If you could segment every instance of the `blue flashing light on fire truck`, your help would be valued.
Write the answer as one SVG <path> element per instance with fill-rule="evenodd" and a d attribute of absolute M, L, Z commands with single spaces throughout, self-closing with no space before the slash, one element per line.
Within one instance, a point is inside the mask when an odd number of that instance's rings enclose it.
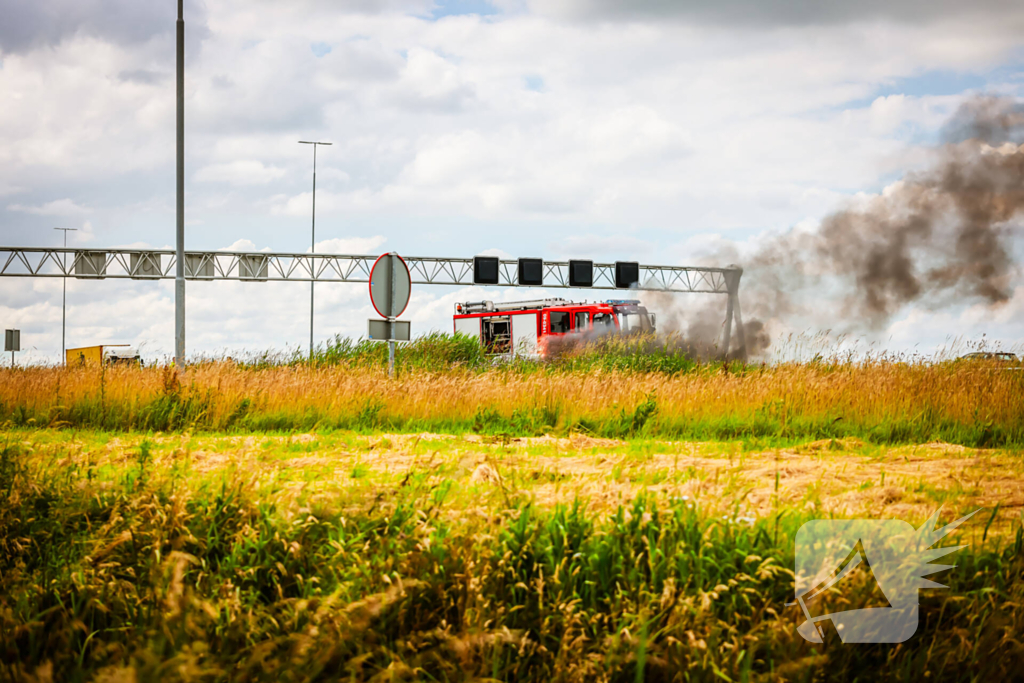
<path fill-rule="evenodd" d="M 617 300 L 578 303 L 559 298 L 550 298 L 530 301 L 497 303 L 490 301 L 456 303 L 453 319 L 455 332 L 478 337 L 488 353 L 530 356 L 543 356 L 548 339 L 573 334 L 584 334 L 651 332 L 655 331 L 655 317 L 637 300 Z"/>

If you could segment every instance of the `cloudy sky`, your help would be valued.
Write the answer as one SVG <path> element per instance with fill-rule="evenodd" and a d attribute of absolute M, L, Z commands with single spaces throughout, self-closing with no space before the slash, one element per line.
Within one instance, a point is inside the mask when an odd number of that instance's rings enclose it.
<path fill-rule="evenodd" d="M 1008 0 L 869 0 L 857 3 L 663 0 L 291 0 L 187 0 L 186 11 L 186 249 L 305 251 L 310 248 L 311 150 L 298 139 L 331 140 L 317 155 L 317 251 L 463 257 L 481 253 L 691 265 L 729 241 L 741 252 L 771 234 L 813 227 L 847 202 L 877 193 L 926 162 L 944 124 L 963 102 L 979 92 L 1024 98 L 1024 3 Z M 53 227 L 76 227 L 68 246 L 173 246 L 174 235 L 174 0 L 0 0 L 0 246 L 56 246 L 62 237 Z M 308 284 L 224 282 L 188 284 L 188 352 L 217 353 L 304 345 L 308 338 Z M 151 358 L 173 352 L 173 282 L 68 282 L 68 345 L 140 343 Z M 1012 300 L 995 310 L 973 302 L 905 308 L 869 339 L 889 349 L 934 349 L 951 335 L 1024 345 L 1024 281 L 1017 270 Z M 23 361 L 57 361 L 61 342 L 61 280 L 0 279 L 0 320 L 22 330 Z M 363 334 L 371 311 L 364 285 L 323 284 L 317 290 L 317 337 Z M 409 310 L 414 332 L 450 328 L 454 301 L 521 297 L 525 292 L 418 287 Z M 814 332 L 812 321 L 774 321 L 781 332 Z"/>

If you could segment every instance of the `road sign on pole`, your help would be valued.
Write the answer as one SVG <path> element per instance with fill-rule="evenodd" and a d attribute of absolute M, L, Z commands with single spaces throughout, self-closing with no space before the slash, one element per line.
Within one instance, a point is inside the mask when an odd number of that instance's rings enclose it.
<path fill-rule="evenodd" d="M 410 341 L 410 323 L 407 321 L 397 321 L 391 322 L 386 320 L 368 319 L 368 338 L 372 340 L 389 341 L 393 340 L 398 341 Z"/>
<path fill-rule="evenodd" d="M 409 302 L 411 286 L 411 279 L 408 267 L 403 259 L 396 253 L 392 252 L 381 256 L 375 261 L 370 273 L 369 284 L 371 301 L 378 314 L 386 318 L 396 318 L 403 313 Z"/>
<path fill-rule="evenodd" d="M 21 350 L 20 347 L 20 330 L 14 329 L 7 329 L 5 332 L 5 351 L 10 351 L 12 355 L 12 367 L 14 367 L 14 353 Z"/>
<path fill-rule="evenodd" d="M 399 323 L 395 319 L 404 312 L 408 304 L 411 292 L 411 276 L 407 264 L 397 253 L 391 252 L 378 257 L 371 269 L 369 279 L 369 286 L 371 302 L 378 314 L 387 319 L 383 321 L 370 320 L 368 324 L 370 339 L 387 339 L 389 346 L 389 377 L 394 375 L 395 340 L 408 341 L 410 337 L 409 322 Z M 386 326 L 386 333 L 381 329 L 382 325 Z"/>

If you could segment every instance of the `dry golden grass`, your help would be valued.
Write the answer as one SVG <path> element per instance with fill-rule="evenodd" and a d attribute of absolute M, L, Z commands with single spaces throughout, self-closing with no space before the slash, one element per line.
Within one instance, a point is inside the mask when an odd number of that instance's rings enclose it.
<path fill-rule="evenodd" d="M 881 440 L 910 442 L 935 438 L 977 445 L 1018 443 L 1024 440 L 1024 372 L 973 363 L 917 364 L 874 362 L 861 364 L 789 364 L 738 371 L 704 369 L 684 374 L 636 374 L 600 371 L 566 373 L 551 371 L 407 371 L 391 381 L 377 368 L 336 366 L 316 368 L 299 366 L 247 369 L 224 363 L 200 365 L 178 373 L 165 368 L 128 368 L 88 369 L 32 368 L 0 371 L 0 418 L 19 424 L 68 424 L 119 429 L 201 428 L 298 429 L 333 427 L 418 429 L 534 433 L 558 429 L 616 436 L 639 432 L 709 438 L 728 436 L 863 436 L 872 430 Z M 642 415 L 635 412 L 647 401 L 649 410 Z"/>

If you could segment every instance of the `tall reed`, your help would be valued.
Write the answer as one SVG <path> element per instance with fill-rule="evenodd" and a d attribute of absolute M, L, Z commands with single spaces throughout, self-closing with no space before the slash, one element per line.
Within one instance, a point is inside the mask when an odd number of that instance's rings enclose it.
<path fill-rule="evenodd" d="M 531 434 L 578 431 L 607 436 L 643 435 L 699 439 L 859 437 L 879 442 L 920 442 L 936 439 L 980 447 L 1024 444 L 1024 372 L 983 362 L 909 363 L 882 359 L 863 361 L 792 363 L 770 366 L 694 365 L 684 372 L 519 363 L 475 367 L 460 360 L 401 364 L 396 379 L 389 379 L 381 363 L 297 363 L 253 366 L 227 362 L 203 362 L 178 371 L 170 368 L 21 368 L 0 370 L 0 421 L 15 425 L 70 426 L 120 430 L 248 430 L 375 429 Z"/>

